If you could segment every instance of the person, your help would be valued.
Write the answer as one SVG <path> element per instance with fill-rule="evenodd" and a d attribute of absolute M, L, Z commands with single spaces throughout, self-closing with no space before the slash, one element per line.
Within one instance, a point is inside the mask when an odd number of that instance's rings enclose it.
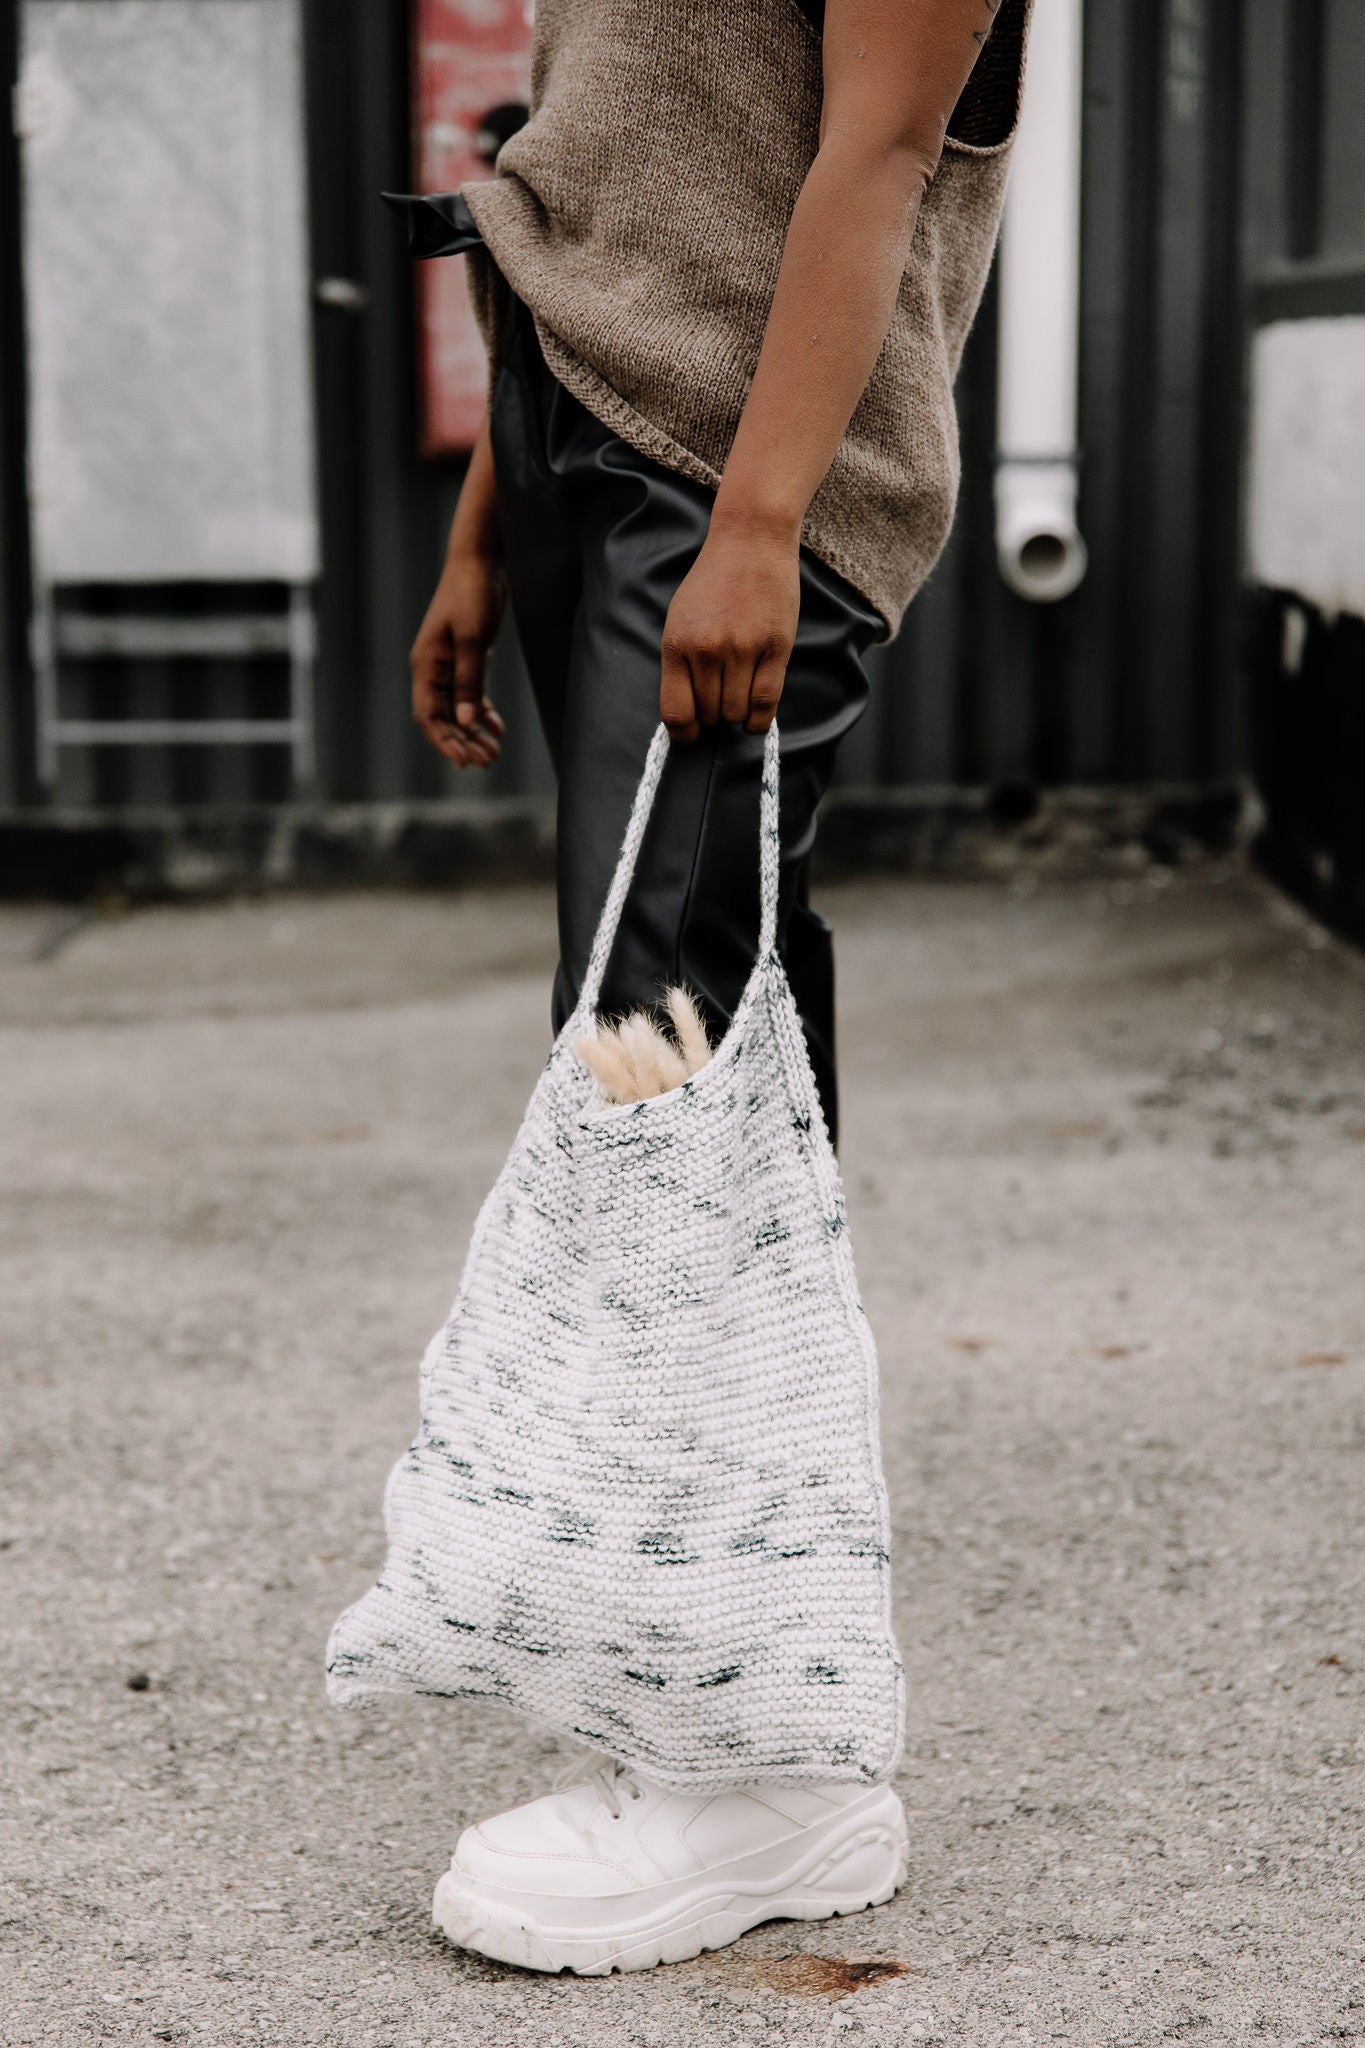
<path fill-rule="evenodd" d="M 862 656 L 894 627 L 942 547 L 953 513 L 957 464 L 951 382 L 990 267 L 1021 88 L 1029 0 L 697 0 L 558 0 L 537 10 L 529 120 L 500 150 L 494 173 L 413 230 L 418 254 L 464 248 L 492 365 L 492 398 L 463 485 L 439 582 L 411 652 L 413 715 L 434 748 L 458 768 L 491 765 L 505 727 L 486 690 L 486 661 L 509 600 L 558 780 L 556 1030 L 572 1012 L 644 757 L 661 718 L 673 746 L 602 991 L 605 1012 L 657 1005 L 666 982 L 693 990 L 714 1034 L 722 1032 L 753 966 L 759 916 L 752 849 L 764 733 L 780 711 L 780 942 L 832 1137 L 837 1124 L 832 945 L 806 890 L 817 805 L 869 693 Z M 436 1922 L 464 1946 L 544 1969 L 605 1970 L 689 1957 L 773 1916 L 811 1917 L 889 1898 L 906 1873 L 905 1817 L 889 1785 L 761 1783 L 702 1798 L 671 1793 L 607 1763 L 576 1784 L 465 1831 L 436 1893 Z M 835 1864 L 849 1876 L 842 1893 L 814 1879 Z"/>

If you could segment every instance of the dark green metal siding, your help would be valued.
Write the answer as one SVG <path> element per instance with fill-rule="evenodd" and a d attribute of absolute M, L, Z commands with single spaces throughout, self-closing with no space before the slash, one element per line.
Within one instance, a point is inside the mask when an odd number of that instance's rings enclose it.
<path fill-rule="evenodd" d="M 1007 591 L 993 561 L 994 302 L 989 291 L 960 379 L 964 488 L 955 535 L 894 645 L 877 653 L 874 706 L 841 763 L 844 785 L 934 787 L 1224 781 L 1248 762 L 1246 665 L 1239 650 L 1238 503 L 1247 307 L 1287 288 L 1351 293 L 1365 207 L 1365 14 L 1355 0 L 1089 0 L 1086 11 L 1081 388 L 1081 518 L 1091 569 L 1076 595 L 1052 607 L 1030 605 Z M 318 796 L 336 801 L 545 792 L 550 776 L 514 646 L 499 650 L 497 690 L 510 724 L 507 755 L 492 778 L 459 782 L 419 743 L 406 716 L 406 648 L 431 590 L 458 484 L 458 467 L 417 457 L 411 276 L 401 239 L 376 194 L 409 179 L 407 9 L 366 0 L 305 0 L 313 276 L 352 279 L 368 297 L 358 310 L 315 309 L 320 499 L 323 525 Z M 280 757 L 180 751 L 65 770 L 64 801 L 214 803 L 280 795 Z M 14 291 L 6 289 L 0 341 L 0 519 L 6 544 L 4 722 L 0 726 L 0 808 L 34 801 L 20 644 L 22 517 L 15 481 Z M 83 685 L 106 702 L 144 711 L 176 702 L 176 677 L 144 663 Z M 224 668 L 208 682 L 216 712 L 246 711 L 276 684 Z M 0 206 L 12 222 L 12 151 L 0 171 Z"/>
<path fill-rule="evenodd" d="M 499 651 L 499 693 L 509 719 L 508 747 L 496 771 L 476 784 L 458 782 L 421 741 L 406 714 L 407 650 L 438 571 L 461 477 L 458 465 L 418 458 L 412 276 L 403 238 L 376 195 L 410 185 L 406 10 L 353 0 L 305 0 L 309 77 L 307 115 L 314 275 L 352 278 L 369 294 L 363 311 L 318 307 L 316 353 L 324 575 L 320 598 L 320 781 L 323 793 L 341 799 L 395 799 L 449 792 L 495 796 L 549 790 L 552 781 L 514 646 Z"/>
<path fill-rule="evenodd" d="M 947 554 L 883 661 L 878 727 L 856 766 L 857 779 L 897 783 L 1069 783 L 1219 780 L 1241 768 L 1246 753 L 1234 628 L 1241 347 L 1235 231 L 1238 86 L 1237 0 L 1177 0 L 1142 10 L 1115 0 L 1092 0 L 1086 11 L 1080 432 L 1082 447 L 1080 522 L 1090 550 L 1090 571 L 1075 596 L 1047 608 L 1012 595 L 996 574 L 992 540 L 993 307 L 988 297 L 960 381 L 965 483 L 957 528 Z"/>
<path fill-rule="evenodd" d="M 25 457 L 25 393 L 21 273 L 19 257 L 19 148 L 11 121 L 0 121 L 0 809 L 14 808 L 32 796 L 32 745 L 27 645 L 28 562 Z M 6 110 L 13 104 L 13 86 L 17 71 L 17 19 L 13 7 L 0 7 L 0 85 Z"/>

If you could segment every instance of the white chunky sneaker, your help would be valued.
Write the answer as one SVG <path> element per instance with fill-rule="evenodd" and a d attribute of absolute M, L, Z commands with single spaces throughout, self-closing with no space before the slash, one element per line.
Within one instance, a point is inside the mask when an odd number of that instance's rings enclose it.
<path fill-rule="evenodd" d="M 608 1761 L 590 1771 L 584 1781 L 466 1829 L 436 1890 L 432 1908 L 436 1927 L 459 1946 L 529 1969 L 595 1975 L 649 1968 L 723 1946 L 771 1918 L 816 1919 L 855 1912 L 890 1899 L 907 1874 L 908 1842 L 904 1809 L 889 1785 L 760 1785 L 713 1795 L 669 1794 Z"/>

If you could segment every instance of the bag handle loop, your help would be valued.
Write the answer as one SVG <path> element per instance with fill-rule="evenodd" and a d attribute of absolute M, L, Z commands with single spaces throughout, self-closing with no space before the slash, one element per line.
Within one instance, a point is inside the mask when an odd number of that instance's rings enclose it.
<path fill-rule="evenodd" d="M 602 911 L 575 1013 L 584 1019 L 594 1013 L 671 743 L 666 729 L 661 723 L 653 735 L 608 894 Z M 760 822 L 760 911 L 759 960 L 767 959 L 776 944 L 780 846 L 779 825 L 779 775 L 780 753 L 777 723 L 772 724 L 765 737 L 761 779 Z"/>

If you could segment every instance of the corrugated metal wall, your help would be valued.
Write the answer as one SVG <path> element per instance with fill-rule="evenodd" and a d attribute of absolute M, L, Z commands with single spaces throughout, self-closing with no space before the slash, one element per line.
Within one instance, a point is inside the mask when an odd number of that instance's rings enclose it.
<path fill-rule="evenodd" d="M 0 119 L 0 809 L 16 807 L 34 795 L 26 643 L 29 572 L 27 538 L 23 308 L 19 246 L 19 147 L 12 123 Z M 0 84 L 10 105 L 9 87 L 17 72 L 18 24 L 14 7 L 0 7 Z"/>
<path fill-rule="evenodd" d="M 1179 0 L 1141 11 L 1116 0 L 1091 0 L 1087 10 L 1082 378 L 1083 516 L 1093 567 L 1079 593 L 1057 607 L 1035 607 L 1011 595 L 998 577 L 993 550 L 994 305 L 988 294 L 961 376 L 964 489 L 954 539 L 894 646 L 880 652 L 874 707 L 842 756 L 842 784 L 934 786 L 1221 780 L 1244 765 L 1245 745 L 1235 644 L 1236 491 L 1241 343 L 1235 232 L 1238 92 L 1236 0 Z M 324 192 L 344 159 L 345 185 L 315 224 L 317 267 L 362 277 L 373 295 L 366 315 L 322 314 L 324 376 L 345 377 L 366 418 L 362 449 L 324 449 L 324 523 L 340 518 L 334 470 L 348 464 L 353 506 L 345 538 L 329 530 L 329 558 L 357 545 L 361 573 L 349 582 L 347 627 L 327 629 L 333 646 L 365 644 L 371 681 L 354 703 L 370 745 L 330 786 L 350 794 L 439 790 L 444 772 L 392 724 L 407 643 L 438 559 L 451 482 L 412 463 L 411 327 L 403 256 L 382 216 L 362 200 L 405 162 L 402 37 L 353 0 L 329 0 L 315 11 L 315 74 L 325 58 L 329 84 L 313 105 L 313 156 Z M 514 660 L 505 661 L 500 686 L 514 741 L 492 792 L 545 786 L 547 772 Z M 322 421 L 343 417 L 323 385 Z"/>
<path fill-rule="evenodd" d="M 1355 336 L 1365 312 L 1365 15 L 1358 0 L 1296 0 L 1292 14 L 1281 0 L 1248 0 L 1247 61 L 1267 86 L 1249 98 L 1246 144 L 1245 260 L 1251 284 L 1249 314 L 1253 324 L 1350 319 Z M 1365 619 L 1316 607 L 1294 589 L 1268 588 L 1250 597 L 1248 627 L 1253 769 L 1267 816 L 1259 847 L 1261 860 L 1280 883 L 1361 943 L 1365 937 Z M 1348 451 L 1359 439 L 1359 422 L 1341 421 Z M 1351 544 L 1365 550 L 1365 534 L 1356 532 Z"/>
<path fill-rule="evenodd" d="M 992 549 L 993 309 L 988 295 L 960 380 L 965 485 L 955 537 L 895 645 L 878 653 L 875 706 L 842 760 L 844 785 L 932 787 L 1222 781 L 1247 763 L 1245 664 L 1239 659 L 1238 486 L 1248 256 L 1255 257 L 1266 176 L 1305 176 L 1247 160 L 1243 134 L 1292 157 L 1318 128 L 1311 94 L 1289 120 L 1293 78 L 1331 79 L 1337 116 L 1314 175 L 1324 233 L 1358 216 L 1362 148 L 1346 85 L 1365 45 L 1358 0 L 1190 0 L 1088 0 L 1086 50 L 1081 513 L 1092 567 L 1076 596 L 1050 608 L 1013 598 L 997 576 Z M 458 783 L 416 739 L 406 718 L 406 648 L 436 573 L 459 471 L 417 458 L 410 270 L 400 237 L 376 194 L 409 181 L 406 10 L 365 0 L 305 0 L 313 276 L 355 284 L 315 307 L 320 496 L 325 569 L 320 595 L 318 795 L 331 801 L 546 791 L 550 777 L 513 647 L 500 652 L 498 688 L 510 725 L 507 756 L 488 781 Z M 279 798 L 285 787 L 280 754 L 180 750 L 67 764 L 57 798 L 62 804 L 207 803 Z M 281 679 L 232 667 L 183 675 L 143 662 L 129 675 L 106 666 L 70 686 L 110 710 L 148 711 L 205 693 L 218 714 L 270 709 Z M 0 810 L 35 803 L 23 678 L 12 645 L 4 653 L 8 721 L 0 733 Z M 0 424 L 0 505 L 9 553 L 16 522 L 12 419 Z M 0 172 L 0 204 L 9 205 L 10 170 Z"/>
<path fill-rule="evenodd" d="M 1235 495 L 1239 339 L 1231 257 L 1236 84 L 1236 0 L 1172 0 L 1171 6 L 1136 9 L 1117 0 L 1092 0 L 1086 11 L 1080 432 L 1082 448 L 1080 522 L 1090 550 L 1090 571 L 1074 597 L 1047 608 L 1013 597 L 996 574 L 992 546 L 993 333 L 989 299 L 973 339 L 960 390 L 964 453 L 964 499 L 951 547 L 885 662 L 880 725 L 862 760 L 865 781 L 1044 784 L 1222 779 L 1242 763 L 1235 656 L 1226 625 L 1235 583 Z"/>

